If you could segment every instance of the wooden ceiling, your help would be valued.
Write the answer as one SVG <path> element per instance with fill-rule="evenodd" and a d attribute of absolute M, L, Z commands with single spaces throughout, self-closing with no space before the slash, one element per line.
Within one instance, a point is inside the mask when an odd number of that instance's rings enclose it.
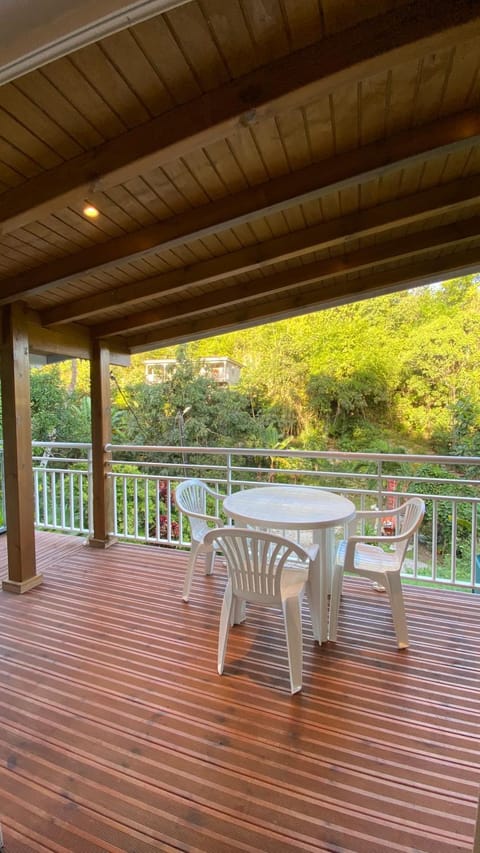
<path fill-rule="evenodd" d="M 112 35 L 0 87 L 0 305 L 21 300 L 29 310 L 33 350 L 85 354 L 90 341 L 102 338 L 117 353 L 138 352 L 480 270 L 480 0 L 364 0 L 197 0 Z M 82 212 L 87 200 L 100 210 L 98 218 L 89 221 Z"/>

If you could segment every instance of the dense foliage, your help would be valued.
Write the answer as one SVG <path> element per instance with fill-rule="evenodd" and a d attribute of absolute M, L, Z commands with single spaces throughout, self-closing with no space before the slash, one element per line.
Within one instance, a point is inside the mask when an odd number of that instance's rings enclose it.
<path fill-rule="evenodd" d="M 478 456 L 480 449 L 480 368 L 478 346 L 480 327 L 480 293 L 477 279 L 473 276 L 435 286 L 402 292 L 174 348 L 154 351 L 149 357 L 175 356 L 181 363 L 169 381 L 156 385 L 145 384 L 143 356 L 134 356 L 131 368 L 112 368 L 113 429 L 115 442 L 151 444 L 325 448 L 352 450 L 435 452 Z M 76 361 L 32 371 L 33 439 L 89 441 L 88 365 Z M 226 389 L 199 373 L 197 360 L 201 355 L 233 357 L 243 365 L 240 385 Z"/>

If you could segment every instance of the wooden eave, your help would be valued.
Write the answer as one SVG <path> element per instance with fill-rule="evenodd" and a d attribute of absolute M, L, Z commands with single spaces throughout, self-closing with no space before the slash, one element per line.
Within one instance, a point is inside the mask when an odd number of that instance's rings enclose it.
<path fill-rule="evenodd" d="M 480 270 L 480 4 L 474 1 L 376 3 L 374 18 L 340 0 L 270 4 L 268 22 L 258 5 L 237 0 L 196 0 L 75 52 L 0 88 L 0 306 L 21 300 L 31 312 L 31 346 L 37 351 L 91 353 L 94 341 L 105 341 L 121 360 L 128 354 L 463 274 Z M 81 212 L 86 198 L 100 210 L 100 217 L 89 222 Z"/>

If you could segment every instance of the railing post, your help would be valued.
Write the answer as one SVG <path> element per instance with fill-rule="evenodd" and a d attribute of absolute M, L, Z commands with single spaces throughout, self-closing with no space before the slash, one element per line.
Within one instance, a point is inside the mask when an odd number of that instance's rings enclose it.
<path fill-rule="evenodd" d="M 232 456 L 229 452 L 227 455 L 227 481 L 226 485 L 227 489 L 227 495 L 230 495 L 232 492 Z"/>
<path fill-rule="evenodd" d="M 93 452 L 92 445 L 90 445 L 87 450 L 87 488 L 88 496 L 87 519 L 89 537 L 92 533 L 93 525 Z"/>
<path fill-rule="evenodd" d="M 90 545 L 99 548 L 106 548 L 115 541 L 112 535 L 113 525 L 113 507 L 112 482 L 109 476 L 109 470 L 111 454 L 106 448 L 111 443 L 111 416 L 109 351 L 107 346 L 100 342 L 95 341 L 92 346 L 91 371 L 91 396 L 93 500 L 92 513 L 93 529 L 88 541 Z"/>
<path fill-rule="evenodd" d="M 380 458 L 377 462 L 377 493 L 378 497 L 377 502 L 379 510 L 383 508 L 383 497 L 382 482 L 383 468 L 382 461 Z"/>

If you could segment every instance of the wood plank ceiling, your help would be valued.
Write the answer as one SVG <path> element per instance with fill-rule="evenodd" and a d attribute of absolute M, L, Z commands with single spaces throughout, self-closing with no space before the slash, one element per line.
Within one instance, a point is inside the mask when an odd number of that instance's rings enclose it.
<path fill-rule="evenodd" d="M 38 349 L 53 350 L 58 336 L 71 341 L 102 339 L 119 352 L 136 352 L 480 270 L 480 0 L 370 0 L 196 0 L 105 38 L 0 87 L 0 306 L 19 300 L 27 305 Z M 82 212 L 87 199 L 101 215 L 90 221 Z"/>

